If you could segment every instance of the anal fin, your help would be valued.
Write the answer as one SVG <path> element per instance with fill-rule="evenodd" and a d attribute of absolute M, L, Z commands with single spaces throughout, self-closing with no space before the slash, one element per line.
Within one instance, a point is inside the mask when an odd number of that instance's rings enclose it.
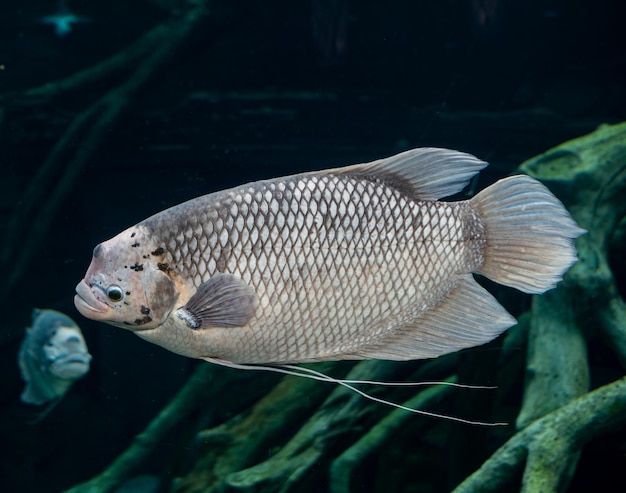
<path fill-rule="evenodd" d="M 483 344 L 492 340 L 505 330 L 516 323 L 516 319 L 509 314 L 490 293 L 479 285 L 471 274 L 461 277 L 444 299 L 418 317 L 410 324 L 402 326 L 388 336 L 351 353 L 347 358 L 363 358 L 401 360 L 431 358 L 462 349 Z"/>

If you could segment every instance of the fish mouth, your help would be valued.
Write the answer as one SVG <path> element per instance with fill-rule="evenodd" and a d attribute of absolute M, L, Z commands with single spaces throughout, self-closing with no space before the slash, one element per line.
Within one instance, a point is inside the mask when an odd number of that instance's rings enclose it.
<path fill-rule="evenodd" d="M 92 358 L 89 353 L 79 352 L 81 353 L 74 353 L 66 354 L 62 355 L 53 361 L 53 364 L 64 365 L 70 364 L 74 364 L 89 365 Z"/>
<path fill-rule="evenodd" d="M 84 316 L 88 318 L 98 320 L 103 319 L 110 309 L 110 307 L 105 303 L 97 298 L 85 280 L 84 279 L 76 286 L 76 294 L 74 298 L 74 303 L 77 310 Z"/>
<path fill-rule="evenodd" d="M 59 378 L 70 380 L 75 380 L 85 375 L 90 370 L 89 360 L 81 359 L 83 360 L 78 360 L 77 359 L 59 362 L 55 362 L 50 368 L 50 373 Z"/>

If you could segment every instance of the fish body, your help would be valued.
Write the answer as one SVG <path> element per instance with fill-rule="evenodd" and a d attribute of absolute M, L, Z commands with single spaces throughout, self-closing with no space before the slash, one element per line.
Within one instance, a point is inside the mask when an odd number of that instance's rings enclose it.
<path fill-rule="evenodd" d="M 26 386 L 21 395 L 21 400 L 26 403 L 39 405 L 62 397 L 76 380 L 84 376 L 89 370 L 91 358 L 81 331 L 77 324 L 64 314 L 53 310 L 42 310 L 33 310 L 31 327 L 26 329 L 26 335 L 21 344 L 18 356 L 18 363 Z"/>
<path fill-rule="evenodd" d="M 499 181 L 469 200 L 454 202 L 438 201 L 462 190 L 486 163 L 468 154 L 444 149 L 420 148 L 374 162 L 256 182 L 194 199 L 158 213 L 95 247 L 90 267 L 76 289 L 75 306 L 84 316 L 132 330 L 142 338 L 189 357 L 240 363 L 286 363 L 343 359 L 379 359 L 402 360 L 432 357 L 490 341 L 516 321 L 471 275 L 477 273 L 527 292 L 540 293 L 554 286 L 577 257 L 571 240 L 582 233 L 559 201 L 539 181 L 520 175 Z"/>

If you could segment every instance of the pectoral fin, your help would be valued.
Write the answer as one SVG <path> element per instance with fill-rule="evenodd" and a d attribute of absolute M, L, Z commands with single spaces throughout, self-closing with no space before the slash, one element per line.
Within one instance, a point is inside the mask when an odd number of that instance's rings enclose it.
<path fill-rule="evenodd" d="M 176 316 L 186 322 L 191 329 L 215 327 L 238 327 L 246 325 L 254 314 L 256 307 L 256 297 L 254 289 L 237 276 L 225 273 L 219 273 L 201 285 L 184 307 L 179 308 L 176 312 Z"/>

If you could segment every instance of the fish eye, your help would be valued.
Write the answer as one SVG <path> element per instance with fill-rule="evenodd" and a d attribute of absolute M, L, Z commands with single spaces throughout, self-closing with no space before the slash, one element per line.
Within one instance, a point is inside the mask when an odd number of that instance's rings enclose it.
<path fill-rule="evenodd" d="M 122 300 L 124 293 L 122 289 L 118 286 L 116 285 L 112 285 L 107 288 L 106 293 L 109 299 L 114 302 L 118 302 Z"/>

